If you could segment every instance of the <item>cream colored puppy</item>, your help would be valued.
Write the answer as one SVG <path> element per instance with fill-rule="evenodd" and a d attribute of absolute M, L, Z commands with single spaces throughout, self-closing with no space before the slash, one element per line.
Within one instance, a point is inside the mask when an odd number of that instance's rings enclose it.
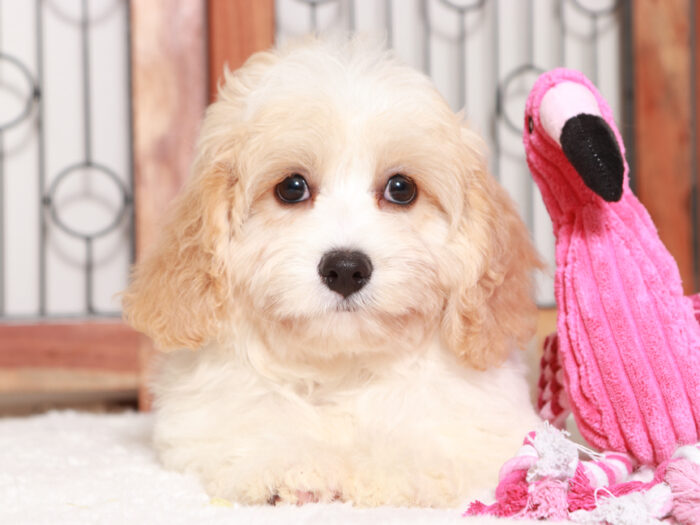
<path fill-rule="evenodd" d="M 460 121 L 424 75 L 404 66 L 381 51 L 355 42 L 336 44 L 308 41 L 296 46 L 255 54 L 241 69 L 227 76 L 203 123 L 191 179 L 176 202 L 159 242 L 137 268 L 123 301 L 127 320 L 168 352 L 154 385 L 156 418 L 155 444 L 166 467 L 197 473 L 211 495 L 250 504 L 343 500 L 362 506 L 389 505 L 454 506 L 496 485 L 499 466 L 516 452 L 524 435 L 537 424 L 520 362 L 510 354 L 532 336 L 536 311 L 531 298 L 531 273 L 538 260 L 512 202 L 487 172 L 482 141 Z"/>

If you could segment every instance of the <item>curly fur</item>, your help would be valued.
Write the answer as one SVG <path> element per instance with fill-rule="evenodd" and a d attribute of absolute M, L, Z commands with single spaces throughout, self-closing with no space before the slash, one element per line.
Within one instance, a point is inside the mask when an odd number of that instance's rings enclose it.
<path fill-rule="evenodd" d="M 166 351 L 153 387 L 156 399 L 155 443 L 166 466 L 196 472 L 212 494 L 248 503 L 347 500 L 363 506 L 389 504 L 446 506 L 474 496 L 494 484 L 499 464 L 516 452 L 520 438 L 536 422 L 520 364 L 511 352 L 533 336 L 535 315 L 530 274 L 539 261 L 511 200 L 487 172 L 483 142 L 449 108 L 426 77 L 402 65 L 386 53 L 359 41 L 332 43 L 309 40 L 296 45 L 253 55 L 240 70 L 225 75 L 217 101 L 209 107 L 202 127 L 192 177 L 173 206 L 159 242 L 137 266 L 123 300 L 126 319 Z M 323 253 L 335 248 L 360 249 L 370 257 L 375 271 L 365 288 L 345 299 L 324 286 L 316 270 Z M 305 175 L 313 198 L 297 205 L 283 205 L 274 196 L 273 186 L 294 171 Z M 405 208 L 381 198 L 387 178 L 398 171 L 411 177 L 418 185 L 417 201 Z"/>

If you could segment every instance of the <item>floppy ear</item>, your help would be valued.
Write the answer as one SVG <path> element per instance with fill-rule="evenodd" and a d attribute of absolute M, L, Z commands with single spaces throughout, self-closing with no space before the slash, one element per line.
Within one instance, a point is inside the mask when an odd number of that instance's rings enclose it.
<path fill-rule="evenodd" d="M 474 171 L 465 191 L 466 202 L 452 239 L 458 274 L 443 315 L 442 334 L 446 345 L 476 368 L 482 369 L 502 363 L 515 347 L 524 347 L 535 333 L 537 310 L 534 300 L 533 270 L 543 266 L 530 240 L 529 233 L 519 217 L 514 203 L 503 189 L 487 171 L 483 160 L 478 160 L 480 167 Z M 463 129 L 464 140 L 474 141 L 473 133 Z"/>
<path fill-rule="evenodd" d="M 184 189 L 172 204 L 157 244 L 134 269 L 130 285 L 122 296 L 124 317 L 133 327 L 149 335 L 159 349 L 198 348 L 217 336 L 222 321 L 231 314 L 233 284 L 229 262 L 229 249 L 242 222 L 247 206 L 239 175 L 246 172 L 239 155 L 244 131 L 241 122 L 247 96 L 255 89 L 271 65 L 278 61 L 275 53 L 264 51 L 253 54 L 240 69 L 232 73 L 225 67 L 224 80 L 220 85 L 217 100 L 207 109 L 196 148 L 198 154 L 193 165 L 192 176 Z"/>
<path fill-rule="evenodd" d="M 231 297 L 230 271 L 226 254 L 232 237 L 235 176 L 231 169 L 221 165 L 215 165 L 195 175 L 174 202 L 158 242 L 144 259 L 135 266 L 130 285 L 123 295 L 123 310 L 126 321 L 152 338 L 159 349 L 198 348 L 216 335 L 221 321 L 229 312 Z"/>

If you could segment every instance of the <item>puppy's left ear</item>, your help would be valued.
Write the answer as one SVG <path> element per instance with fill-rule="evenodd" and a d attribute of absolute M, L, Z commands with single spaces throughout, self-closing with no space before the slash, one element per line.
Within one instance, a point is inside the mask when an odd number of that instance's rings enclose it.
<path fill-rule="evenodd" d="M 217 335 L 220 322 L 226 317 L 232 302 L 231 279 L 227 254 L 232 238 L 234 223 L 238 221 L 235 188 L 236 178 L 230 168 L 215 164 L 198 169 L 195 161 L 195 173 L 173 204 L 157 243 L 141 262 L 135 266 L 129 288 L 122 295 L 124 316 L 127 322 L 153 339 L 157 348 L 164 351 L 182 348 L 197 349 Z"/>
<path fill-rule="evenodd" d="M 479 139 L 469 130 L 463 129 L 463 138 L 471 153 L 470 161 L 475 165 L 467 182 L 464 193 L 466 201 L 463 207 L 462 216 L 458 218 L 452 244 L 457 268 L 450 272 L 455 280 L 442 318 L 442 336 L 446 345 L 476 368 L 482 369 L 502 363 L 514 348 L 524 348 L 536 331 L 537 310 L 534 300 L 534 270 L 544 267 L 530 240 L 529 234 L 518 214 L 514 203 L 503 189 L 487 171 L 482 155 L 478 151 Z"/>

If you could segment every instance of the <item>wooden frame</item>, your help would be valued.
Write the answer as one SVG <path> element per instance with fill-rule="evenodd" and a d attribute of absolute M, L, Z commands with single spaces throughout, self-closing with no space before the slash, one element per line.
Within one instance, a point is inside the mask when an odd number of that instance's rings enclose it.
<path fill-rule="evenodd" d="M 0 353 L 0 368 L 39 367 L 80 368 L 91 370 L 101 370 L 126 373 L 138 371 L 138 352 L 143 337 L 118 321 L 100 321 L 53 324 L 13 324 L 0 326 L 0 337 L 5 345 L 14 351 Z"/>
<path fill-rule="evenodd" d="M 57 392 L 68 393 L 96 391 L 108 392 L 136 390 L 140 382 L 139 351 L 145 339 L 119 321 L 111 321 L 38 324 L 16 324 L 0 325 L 0 340 L 2 344 L 0 355 L 0 393 L 24 393 Z"/>

